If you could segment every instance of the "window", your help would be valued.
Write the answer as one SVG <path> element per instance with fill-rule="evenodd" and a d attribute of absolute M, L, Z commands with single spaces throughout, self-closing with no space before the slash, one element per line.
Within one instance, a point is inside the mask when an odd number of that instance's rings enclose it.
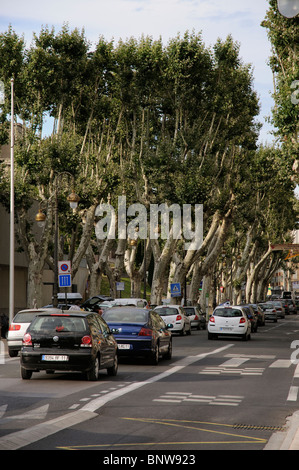
<path fill-rule="evenodd" d="M 214 316 L 225 317 L 239 317 L 243 316 L 241 310 L 232 308 L 218 308 L 220 309 L 216 309 L 213 314 Z"/>

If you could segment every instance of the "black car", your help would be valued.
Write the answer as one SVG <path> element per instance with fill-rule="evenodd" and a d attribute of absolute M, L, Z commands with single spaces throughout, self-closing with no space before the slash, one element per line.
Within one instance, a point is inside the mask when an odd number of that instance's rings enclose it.
<path fill-rule="evenodd" d="M 244 304 L 240 305 L 244 310 L 245 311 L 247 316 L 251 323 L 251 331 L 253 332 L 257 332 L 258 328 L 258 317 L 254 309 L 251 304 L 243 305 Z"/>
<path fill-rule="evenodd" d="M 116 376 L 118 367 L 117 343 L 106 322 L 97 313 L 78 311 L 68 311 L 60 313 L 43 313 L 35 317 L 24 336 L 20 355 L 21 367 L 21 375 L 23 379 L 30 379 L 33 372 L 45 371 L 49 372 L 60 371 L 76 371 L 86 373 L 88 380 L 98 380 L 99 369 L 107 369 L 108 375 Z"/>
<path fill-rule="evenodd" d="M 143 356 L 150 360 L 152 364 L 157 365 L 159 360 L 159 356 L 163 356 L 167 359 L 171 359 L 172 353 L 172 336 L 168 328 L 174 327 L 172 324 L 166 325 L 157 312 L 146 309 L 124 306 L 126 307 L 113 307 L 105 311 L 102 316 L 110 327 L 118 344 L 118 352 L 119 356 L 127 356 L 134 357 Z"/>

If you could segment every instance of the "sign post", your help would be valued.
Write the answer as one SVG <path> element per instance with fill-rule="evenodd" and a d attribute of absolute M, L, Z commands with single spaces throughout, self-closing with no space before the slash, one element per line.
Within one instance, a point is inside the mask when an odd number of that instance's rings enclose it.
<path fill-rule="evenodd" d="M 58 264 L 58 283 L 60 288 L 65 288 L 65 304 L 67 310 L 67 288 L 72 286 L 71 277 L 71 261 L 59 261 Z"/>
<path fill-rule="evenodd" d="M 179 283 L 173 283 L 169 285 L 171 286 L 170 287 L 171 297 L 181 297 L 181 284 Z"/>

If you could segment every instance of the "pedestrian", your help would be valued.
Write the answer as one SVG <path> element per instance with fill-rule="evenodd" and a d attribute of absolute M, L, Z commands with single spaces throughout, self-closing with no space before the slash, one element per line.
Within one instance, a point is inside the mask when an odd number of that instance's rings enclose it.
<path fill-rule="evenodd" d="M 8 330 L 8 324 L 9 324 L 7 315 L 3 313 L 0 317 L 0 330 L 1 336 L 2 338 L 6 338 Z"/>

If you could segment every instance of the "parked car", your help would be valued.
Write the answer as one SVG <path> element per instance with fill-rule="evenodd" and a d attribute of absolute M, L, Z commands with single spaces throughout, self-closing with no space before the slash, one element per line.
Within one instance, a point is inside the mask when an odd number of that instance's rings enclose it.
<path fill-rule="evenodd" d="M 202 329 L 205 330 L 206 328 L 206 318 L 199 306 L 185 306 L 187 307 L 183 307 L 186 314 L 188 316 L 191 323 L 191 327 L 195 328 L 198 330 Z"/>
<path fill-rule="evenodd" d="M 288 305 L 289 313 L 292 314 L 297 314 L 297 311 L 295 303 L 292 299 L 285 299 L 285 301 Z"/>
<path fill-rule="evenodd" d="M 10 357 L 16 357 L 21 349 L 23 337 L 27 330 L 30 324 L 37 315 L 43 312 L 58 312 L 58 309 L 53 309 L 43 308 L 41 309 L 27 309 L 19 311 L 14 317 L 9 327 L 7 336 L 7 340 L 8 352 Z"/>
<path fill-rule="evenodd" d="M 249 304 L 243 305 L 242 303 L 241 307 L 244 308 L 245 312 L 251 323 L 251 332 L 257 332 L 258 328 L 258 317 L 255 312 L 255 310 L 251 304 Z"/>
<path fill-rule="evenodd" d="M 285 318 L 285 307 L 284 309 L 282 301 L 278 300 L 274 300 L 270 302 L 275 306 L 275 308 L 277 312 L 277 317 L 280 318 Z"/>
<path fill-rule="evenodd" d="M 172 355 L 172 337 L 169 329 L 173 326 L 169 324 L 167 326 L 160 316 L 154 311 L 136 307 L 114 307 L 105 311 L 102 316 L 109 326 L 117 342 L 119 356 L 124 356 L 135 357 L 142 356 L 148 358 L 154 365 L 158 364 L 160 355 L 170 359 Z"/>
<path fill-rule="evenodd" d="M 289 307 L 289 303 L 288 303 L 287 299 L 286 299 L 278 298 L 280 299 L 276 299 L 274 300 L 279 300 L 281 302 L 285 312 L 285 315 L 289 315 L 290 313 Z M 272 303 L 272 300 L 271 301 Z"/>
<path fill-rule="evenodd" d="M 178 333 L 183 336 L 184 334 L 191 335 L 191 323 L 189 318 L 182 307 L 177 305 L 162 305 L 155 307 L 154 311 L 158 313 L 162 318 L 166 324 L 170 324 L 174 325 L 169 329 L 173 333 Z"/>
<path fill-rule="evenodd" d="M 251 305 L 253 308 L 258 319 L 258 325 L 263 326 L 265 325 L 265 316 L 264 311 L 260 308 L 258 304 L 251 304 Z"/>
<path fill-rule="evenodd" d="M 98 379 L 100 369 L 107 369 L 107 374 L 113 376 L 117 374 L 118 366 L 117 343 L 107 324 L 100 315 L 91 312 L 75 311 L 70 310 L 59 313 L 43 313 L 36 316 L 28 328 L 23 340 L 23 345 L 20 353 L 21 375 L 22 379 L 30 379 L 33 372 L 45 371 L 49 372 L 60 371 L 75 371 L 85 373 L 88 380 L 93 381 Z"/>
<path fill-rule="evenodd" d="M 264 303 L 260 303 L 259 305 L 263 310 L 265 314 L 265 320 L 272 320 L 275 322 L 277 322 L 278 317 L 276 309 L 274 304 L 272 303 L 274 302 L 268 302 Z"/>
<path fill-rule="evenodd" d="M 243 307 L 239 306 L 217 306 L 213 313 L 209 319 L 208 326 L 208 339 L 216 338 L 219 336 L 233 336 L 242 338 L 244 340 L 250 339 L 251 335 L 251 322 L 247 316 Z"/>

